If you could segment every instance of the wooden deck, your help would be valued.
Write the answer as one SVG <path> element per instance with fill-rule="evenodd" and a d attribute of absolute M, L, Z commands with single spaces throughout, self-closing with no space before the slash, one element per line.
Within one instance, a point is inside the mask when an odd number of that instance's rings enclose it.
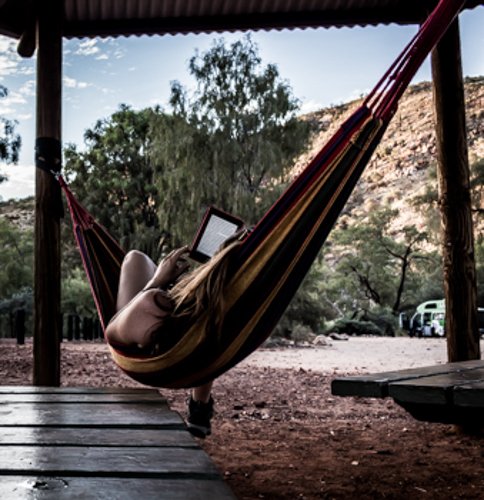
<path fill-rule="evenodd" d="M 171 410 L 157 391 L 146 389 L 103 389 L 18 387 L 0 386 L 0 498 L 5 499 L 117 499 L 213 499 L 234 500 L 234 496 L 209 458 L 187 431 L 181 417 Z"/>
<path fill-rule="evenodd" d="M 479 427 L 484 426 L 484 360 L 475 360 L 458 363 L 452 363 L 398 371 L 337 378 L 332 381 L 332 394 L 342 396 L 353 396 L 382 398 L 391 397 L 417 419 L 426 421 L 457 424 L 472 427 Z"/>

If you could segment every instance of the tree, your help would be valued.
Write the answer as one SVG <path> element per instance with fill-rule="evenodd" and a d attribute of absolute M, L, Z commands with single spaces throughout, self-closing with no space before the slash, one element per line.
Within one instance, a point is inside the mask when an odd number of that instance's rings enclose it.
<path fill-rule="evenodd" d="M 157 135 L 153 140 L 155 159 L 163 164 L 164 178 L 158 178 L 163 195 L 160 206 L 160 219 L 162 227 L 171 229 L 176 242 L 185 241 L 193 232 L 200 215 L 200 208 L 215 203 L 222 209 L 237 214 L 250 224 L 256 222 L 280 192 L 289 169 L 306 144 L 309 134 L 309 125 L 295 116 L 300 107 L 287 82 L 281 79 L 275 65 L 263 66 L 256 46 L 248 36 L 227 47 L 223 40 L 217 40 L 206 53 L 198 53 L 189 61 L 189 71 L 196 81 L 197 89 L 191 97 L 177 81 L 172 84 L 170 103 L 173 109 L 176 134 L 159 125 L 166 117 L 153 117 L 159 122 L 153 125 Z M 182 226 L 178 227 L 173 215 L 174 205 Z M 173 200 L 182 200 L 175 204 Z"/>
<path fill-rule="evenodd" d="M 62 312 L 67 313 L 76 314 L 82 316 L 94 316 L 96 311 L 88 283 L 85 278 L 84 272 L 79 266 L 78 268 L 73 269 L 69 276 L 64 279 L 62 285 L 63 290 L 62 297 Z"/>
<path fill-rule="evenodd" d="M 65 151 L 65 169 L 67 177 L 72 179 L 72 187 L 76 194 L 101 223 L 106 226 L 126 249 L 137 248 L 153 256 L 156 252 L 160 231 L 157 214 L 158 194 L 154 181 L 155 172 L 149 158 L 150 143 L 149 124 L 151 115 L 159 112 L 157 108 L 135 111 L 123 104 L 109 119 L 99 120 L 92 129 L 88 129 L 84 135 L 87 148 L 86 152 L 79 152 L 75 145 L 68 145 Z"/>
<path fill-rule="evenodd" d="M 437 263 L 430 254 L 424 252 L 422 244 L 428 240 L 427 233 L 418 231 L 414 225 L 408 225 L 402 228 L 397 235 L 391 233 L 391 221 L 399 214 L 397 210 L 385 208 L 370 215 L 367 223 L 361 223 L 336 232 L 334 236 L 334 241 L 345 248 L 338 263 L 338 269 L 348 278 L 352 280 L 369 305 L 376 305 L 390 308 L 395 316 L 401 310 L 407 288 L 416 283 L 421 283 L 416 272 L 411 276 L 412 267 L 416 266 L 419 261 L 424 261 L 438 267 Z"/>
<path fill-rule="evenodd" d="M 74 191 L 96 218 L 120 240 L 125 248 L 138 248 L 156 258 L 157 243 L 164 243 L 164 248 L 177 246 L 191 241 L 204 209 L 211 203 L 240 216 L 249 224 L 254 223 L 283 189 L 287 174 L 305 145 L 310 133 L 309 124 L 295 117 L 300 104 L 292 95 L 289 85 L 281 79 L 275 66 L 263 67 L 255 46 L 248 36 L 244 41 L 236 42 L 227 49 L 221 39 L 207 53 L 194 55 L 188 68 L 197 81 L 197 90 L 192 97 L 176 82 L 172 84 L 171 97 L 172 114 L 164 113 L 158 108 L 135 111 L 124 105 L 108 119 L 98 121 L 94 128 L 85 132 L 86 152 L 79 152 L 75 146 L 68 146 L 65 152 L 67 176 L 71 178 Z"/>
<path fill-rule="evenodd" d="M 15 127 L 17 122 L 0 117 L 0 162 L 17 163 L 21 144 L 21 139 L 19 135 L 15 133 Z M 4 86 L 0 85 L 0 98 L 4 98 L 8 95 L 8 91 Z M 6 180 L 6 176 L 0 175 L 0 183 Z"/>
<path fill-rule="evenodd" d="M 484 158 L 477 158 L 470 166 L 470 180 L 471 210 L 473 215 L 476 273 L 478 305 L 484 304 L 484 260 L 483 243 L 484 239 L 482 222 L 483 206 L 484 180 Z M 420 210 L 426 219 L 426 224 L 429 233 L 436 234 L 440 234 L 441 216 L 439 210 L 439 195 L 437 187 L 436 169 L 429 169 L 429 181 L 426 185 L 425 192 L 421 195 L 415 196 L 412 200 L 412 205 Z M 423 300 L 443 295 L 443 291 L 440 286 L 439 289 L 433 293 L 430 291 L 424 295 Z"/>
<path fill-rule="evenodd" d="M 27 230 L 21 230 L 12 224 L 5 218 L 0 218 L 0 247 L 2 250 L 2 255 L 0 273 L 0 300 L 8 299 L 14 295 L 26 290 L 31 291 L 33 283 L 33 233 L 31 229 Z"/>

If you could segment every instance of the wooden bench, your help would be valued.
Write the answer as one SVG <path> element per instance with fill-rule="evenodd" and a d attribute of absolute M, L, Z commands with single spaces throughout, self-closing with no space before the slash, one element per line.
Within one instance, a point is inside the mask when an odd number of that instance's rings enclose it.
<path fill-rule="evenodd" d="M 235 498 L 210 459 L 188 432 L 180 416 L 169 409 L 165 399 L 155 390 L 135 389 L 100 389 L 17 387 L 0 386 L 0 498 L 37 498 L 57 500 L 76 498 L 89 499 L 111 498 L 120 499 L 197 499 L 204 498 L 230 500 Z"/>
<path fill-rule="evenodd" d="M 484 427 L 484 360 L 459 362 L 398 371 L 336 378 L 332 383 L 332 394 L 340 396 L 353 396 L 382 398 L 391 397 L 397 403 L 419 420 L 435 422 L 456 424 L 471 427 Z"/>

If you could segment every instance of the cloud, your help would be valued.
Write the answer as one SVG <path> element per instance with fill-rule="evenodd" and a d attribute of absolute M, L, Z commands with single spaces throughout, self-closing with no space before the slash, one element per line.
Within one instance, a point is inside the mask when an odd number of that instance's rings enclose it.
<path fill-rule="evenodd" d="M 24 114 L 18 114 L 16 115 L 16 119 L 19 121 L 27 121 L 32 119 L 33 118 L 33 114 L 31 113 L 28 113 Z"/>
<path fill-rule="evenodd" d="M 75 88 L 76 86 L 76 80 L 72 78 L 65 76 L 63 78 L 63 82 L 66 88 Z"/>
<path fill-rule="evenodd" d="M 114 58 L 119 60 L 125 56 L 125 51 L 120 48 L 118 48 L 114 51 L 113 56 Z"/>
<path fill-rule="evenodd" d="M 313 100 L 307 100 L 302 103 L 300 110 L 300 114 L 304 115 L 313 112 L 318 111 L 324 107 L 321 102 Z"/>
<path fill-rule="evenodd" d="M 36 89 L 36 81 L 34 80 L 29 80 L 25 82 L 24 82 L 18 91 L 21 95 L 28 97 L 32 97 L 35 95 Z"/>
<path fill-rule="evenodd" d="M 17 165 L 15 166 L 0 166 L 0 172 L 8 176 L 8 180 L 4 182 L 0 183 L 0 200 L 19 199 L 34 195 L 35 191 L 35 167 L 32 165 Z"/>
<path fill-rule="evenodd" d="M 13 117 L 16 119 L 21 119 L 21 117 L 26 115 L 19 115 L 19 107 L 29 104 L 30 98 L 35 95 L 35 81 L 27 81 L 17 90 L 9 91 L 8 95 L 0 100 L 0 116 Z"/>
<path fill-rule="evenodd" d="M 9 76 L 15 73 L 19 63 L 19 56 L 16 55 L 15 45 L 14 41 L 5 37 L 0 36 L 0 75 L 3 77 Z"/>
<path fill-rule="evenodd" d="M 76 80 L 76 79 L 67 76 L 63 76 L 63 83 L 66 88 L 84 89 L 90 86 L 90 84 L 86 82 Z"/>
<path fill-rule="evenodd" d="M 28 59 L 24 59 L 19 56 L 17 52 L 17 42 L 9 38 L 0 35 L 0 81 L 1 81 L 10 76 L 29 76 L 35 73 L 35 57 Z"/>
<path fill-rule="evenodd" d="M 97 40 L 95 39 L 87 39 L 89 40 L 84 40 L 80 42 L 79 43 L 76 51 L 75 52 L 76 55 L 87 56 L 91 56 L 100 52 L 100 50 L 98 46 L 97 45 Z"/>
<path fill-rule="evenodd" d="M 23 96 L 21 92 L 15 91 L 17 92 L 10 92 L 3 102 L 8 106 L 13 105 L 22 105 L 27 103 L 27 101 L 24 95 Z"/>
<path fill-rule="evenodd" d="M 72 60 L 72 56 L 76 56 L 86 58 L 92 58 L 96 61 L 104 61 L 114 59 L 122 59 L 125 55 L 125 51 L 117 39 L 98 39 L 68 40 L 64 45 L 64 65 L 69 66 L 75 65 Z"/>

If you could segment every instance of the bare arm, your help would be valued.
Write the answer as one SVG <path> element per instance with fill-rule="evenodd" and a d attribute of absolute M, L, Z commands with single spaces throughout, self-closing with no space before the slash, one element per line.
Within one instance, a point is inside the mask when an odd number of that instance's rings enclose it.
<path fill-rule="evenodd" d="M 186 258 L 189 251 L 187 245 L 169 253 L 160 263 L 151 280 L 146 283 L 144 290 L 152 288 L 164 288 L 176 281 L 180 275 L 187 271 L 190 265 Z"/>

